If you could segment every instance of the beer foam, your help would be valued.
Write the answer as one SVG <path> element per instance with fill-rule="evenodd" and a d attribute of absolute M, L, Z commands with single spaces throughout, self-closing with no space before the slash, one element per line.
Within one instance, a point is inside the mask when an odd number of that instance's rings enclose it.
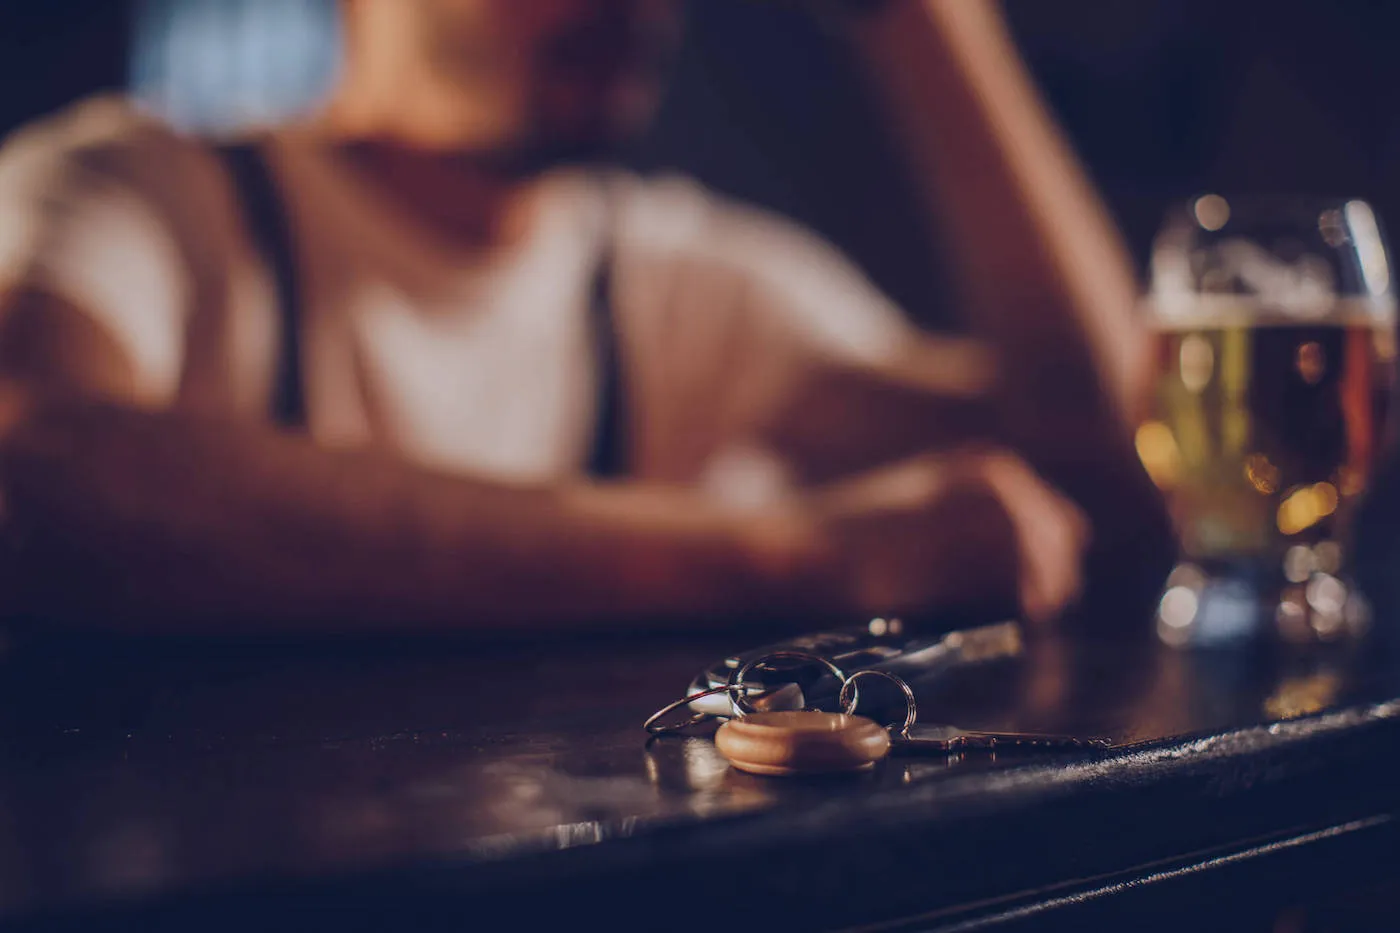
<path fill-rule="evenodd" d="M 1166 332 L 1207 329 L 1285 327 L 1362 327 L 1391 330 L 1396 324 L 1396 309 L 1394 299 L 1357 296 L 1344 296 L 1287 303 L 1263 300 L 1251 295 L 1217 294 L 1148 295 L 1141 304 L 1146 323 L 1155 330 Z"/>

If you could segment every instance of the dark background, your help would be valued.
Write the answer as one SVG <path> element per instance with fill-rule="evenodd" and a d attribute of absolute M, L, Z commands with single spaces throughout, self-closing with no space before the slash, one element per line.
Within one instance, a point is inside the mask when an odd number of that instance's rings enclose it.
<path fill-rule="evenodd" d="M 1384 217 L 1400 216 L 1400 126 L 1393 97 L 1400 73 L 1394 52 L 1400 12 L 1387 0 L 1007 0 L 1013 27 L 1043 88 L 1119 219 L 1141 263 L 1161 214 L 1174 201 L 1208 189 L 1230 193 L 1277 191 L 1369 198 Z M 651 136 L 638 146 L 632 160 L 644 168 L 679 168 L 726 192 L 776 208 L 819 230 L 847 250 L 914 315 L 932 326 L 948 322 L 936 272 L 926 267 L 925 232 L 909 207 L 899 171 L 840 43 L 788 6 L 754 0 L 697 0 L 691 3 L 689 40 L 668 102 Z M 97 89 L 123 87 L 129 73 L 131 0 L 6 0 L 0 7 L 0 133 Z"/>

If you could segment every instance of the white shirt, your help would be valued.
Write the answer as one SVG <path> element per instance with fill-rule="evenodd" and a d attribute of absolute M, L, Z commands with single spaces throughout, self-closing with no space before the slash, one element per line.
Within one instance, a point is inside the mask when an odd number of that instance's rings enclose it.
<path fill-rule="evenodd" d="M 309 431 L 325 445 L 382 444 L 425 466 L 544 483 L 580 472 L 594 432 L 597 376 L 587 318 L 590 287 L 605 238 L 610 236 L 615 260 L 614 305 L 625 377 L 632 466 L 644 477 L 679 482 L 703 481 L 742 453 L 772 451 L 768 435 L 829 373 L 876 372 L 915 335 L 900 313 L 843 257 L 821 240 L 771 215 L 722 200 L 687 179 L 611 175 L 611 197 L 595 175 L 560 169 L 542 181 L 537 222 L 518 247 L 488 263 L 466 259 L 425 238 L 309 138 L 289 129 L 274 136 L 269 158 L 291 221 L 301 273 L 304 369 Z M 255 418 L 267 417 L 277 338 L 274 286 L 245 226 L 224 167 L 204 141 L 179 135 L 118 98 L 92 99 L 19 133 L 0 152 L 0 283 L 42 287 L 86 311 L 118 342 L 136 373 L 141 401 Z"/>

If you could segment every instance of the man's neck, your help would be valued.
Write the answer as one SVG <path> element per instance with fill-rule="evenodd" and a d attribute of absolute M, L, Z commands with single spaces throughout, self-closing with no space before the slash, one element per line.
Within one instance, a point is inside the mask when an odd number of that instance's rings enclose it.
<path fill-rule="evenodd" d="M 443 154 L 404 147 L 389 141 L 343 141 L 332 143 L 336 156 L 363 180 L 399 207 L 412 223 L 421 224 L 430 234 L 457 248 L 485 251 L 509 247 L 524 237 L 533 218 L 534 194 L 538 188 L 538 177 L 505 173 L 493 164 L 464 153 Z"/>
<path fill-rule="evenodd" d="M 339 108 L 332 107 L 307 122 L 302 128 L 332 157 L 369 188 L 394 206 L 406 221 L 452 249 L 484 252 L 508 248 L 528 233 L 541 175 L 486 154 L 420 146 L 389 129 L 374 130 L 373 126 L 345 119 Z"/>

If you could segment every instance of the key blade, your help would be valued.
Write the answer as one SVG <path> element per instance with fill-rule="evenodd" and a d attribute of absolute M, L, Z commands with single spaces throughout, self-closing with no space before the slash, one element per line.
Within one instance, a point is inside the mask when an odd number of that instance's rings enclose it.
<path fill-rule="evenodd" d="M 973 749 L 1105 750 L 1112 747 L 1112 742 L 1106 738 L 1050 734 L 967 730 L 953 725 L 937 724 L 916 724 L 904 735 L 893 736 L 893 750 L 914 753 L 922 751 L 951 752 Z"/>
<path fill-rule="evenodd" d="M 950 752 L 965 747 L 965 731 L 954 726 L 916 723 L 904 735 L 892 735 L 892 751 L 914 753 L 923 751 Z"/>
<path fill-rule="evenodd" d="M 964 737 L 968 747 L 1043 749 L 1107 749 L 1113 744 L 1107 739 L 1098 737 L 1084 737 L 1052 734 L 1000 732 L 986 732 L 968 731 Z"/>

